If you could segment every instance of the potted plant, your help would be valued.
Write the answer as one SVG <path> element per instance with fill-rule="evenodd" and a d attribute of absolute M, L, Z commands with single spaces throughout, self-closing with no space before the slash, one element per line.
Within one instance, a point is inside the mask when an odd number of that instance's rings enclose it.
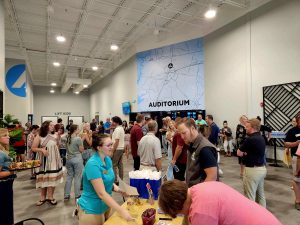
<path fill-rule="evenodd" d="M 0 127 L 5 128 L 7 128 L 9 132 L 10 140 L 9 156 L 10 156 L 14 161 L 16 157 L 16 153 L 14 147 L 14 143 L 22 139 L 22 130 L 20 129 L 15 129 L 15 124 L 19 122 L 19 120 L 15 118 L 14 117 L 14 116 L 10 114 L 6 114 L 3 119 L 0 120 Z"/>

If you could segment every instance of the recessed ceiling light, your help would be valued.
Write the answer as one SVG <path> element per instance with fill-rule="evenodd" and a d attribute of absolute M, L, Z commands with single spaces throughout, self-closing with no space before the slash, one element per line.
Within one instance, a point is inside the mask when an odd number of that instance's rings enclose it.
<path fill-rule="evenodd" d="M 56 86 L 57 84 L 53 82 L 52 84 L 51 82 L 51 86 Z"/>
<path fill-rule="evenodd" d="M 53 62 L 53 64 L 55 67 L 59 67 L 60 65 L 60 63 L 58 62 Z"/>
<path fill-rule="evenodd" d="M 56 36 L 56 40 L 59 42 L 65 42 L 66 40 L 67 39 L 63 36 L 61 35 L 57 35 L 59 36 Z"/>
<path fill-rule="evenodd" d="M 118 50 L 119 48 L 116 44 L 112 44 L 110 47 L 111 50 L 114 51 Z"/>
<path fill-rule="evenodd" d="M 98 67 L 97 66 L 93 66 L 92 69 L 92 70 L 97 71 L 98 69 Z"/>
<path fill-rule="evenodd" d="M 76 91 L 75 94 L 79 94 L 79 91 Z"/>
<path fill-rule="evenodd" d="M 55 90 L 51 89 L 50 92 L 51 93 L 55 93 Z"/>
<path fill-rule="evenodd" d="M 216 10 L 212 9 L 208 9 L 210 10 L 206 11 L 205 15 L 204 13 L 205 18 L 210 19 L 215 17 L 216 15 Z"/>
<path fill-rule="evenodd" d="M 82 86 L 85 88 L 87 88 L 89 86 L 86 84 Z"/>

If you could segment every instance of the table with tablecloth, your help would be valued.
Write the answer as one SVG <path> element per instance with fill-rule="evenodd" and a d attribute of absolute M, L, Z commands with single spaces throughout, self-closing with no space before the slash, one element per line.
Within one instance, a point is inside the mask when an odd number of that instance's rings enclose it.
<path fill-rule="evenodd" d="M 171 218 L 171 217 L 164 214 L 158 214 L 157 209 L 159 208 L 158 205 L 158 201 L 154 201 L 154 205 L 150 205 L 145 199 L 141 199 L 142 205 L 137 205 L 131 206 L 130 210 L 129 211 L 131 215 L 135 218 L 135 221 L 128 222 L 121 217 L 118 213 L 114 212 L 112 216 L 103 224 L 106 225 L 129 225 L 127 224 L 134 225 L 142 225 L 142 220 L 141 216 L 144 211 L 149 208 L 153 208 L 156 209 L 156 220 L 154 224 L 156 224 L 160 221 L 159 218 Z M 178 216 L 177 218 L 170 220 L 160 220 L 170 224 L 177 225 L 182 225 L 184 220 L 184 216 Z M 121 206 L 127 209 L 127 201 Z"/>

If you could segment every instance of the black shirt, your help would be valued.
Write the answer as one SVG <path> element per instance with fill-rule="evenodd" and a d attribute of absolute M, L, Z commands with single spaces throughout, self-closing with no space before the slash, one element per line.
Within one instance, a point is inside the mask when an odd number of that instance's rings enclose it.
<path fill-rule="evenodd" d="M 90 123 L 90 128 L 92 131 L 96 131 L 97 125 L 96 123 Z"/>
<path fill-rule="evenodd" d="M 236 130 L 236 134 L 237 148 L 241 148 L 240 147 L 244 142 L 246 138 L 246 130 L 244 126 L 240 124 L 238 124 Z"/>
<path fill-rule="evenodd" d="M 265 147 L 266 147 L 264 138 L 261 136 L 260 132 L 256 132 L 251 134 L 246 139 L 240 148 L 241 152 L 245 152 L 248 154 L 243 156 L 243 163 L 244 163 L 246 167 L 261 166 L 265 164 Z"/>
<path fill-rule="evenodd" d="M 300 128 L 298 127 L 294 127 L 292 128 L 288 131 L 286 135 L 285 142 L 295 142 L 299 140 L 300 140 Z M 295 154 L 297 150 L 298 146 L 294 147 L 292 147 L 291 149 L 291 153 L 293 156 L 297 156 Z"/>
<path fill-rule="evenodd" d="M 272 129 L 270 127 L 263 125 L 261 125 L 260 129 L 261 135 L 262 135 L 264 139 L 266 144 L 268 144 L 269 143 L 266 135 L 266 132 L 270 133 L 271 131 L 272 133 Z"/>
<path fill-rule="evenodd" d="M 217 160 L 217 152 L 215 148 L 212 144 L 207 141 L 210 144 L 206 145 L 204 142 L 203 147 L 200 146 L 201 142 L 201 137 L 197 136 L 199 137 L 195 140 L 195 142 L 190 145 L 188 151 L 188 158 L 186 176 L 187 183 L 189 187 L 193 186 L 194 185 L 205 180 L 207 176 L 204 170 L 205 169 L 213 167 L 218 167 Z M 204 137 L 203 136 L 202 139 L 205 143 Z M 217 179 L 218 181 L 218 176 Z"/>

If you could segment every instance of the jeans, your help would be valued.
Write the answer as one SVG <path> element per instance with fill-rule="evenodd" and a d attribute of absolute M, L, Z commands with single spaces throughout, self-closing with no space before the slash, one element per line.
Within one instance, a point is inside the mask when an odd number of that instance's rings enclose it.
<path fill-rule="evenodd" d="M 67 158 L 66 164 L 67 172 L 67 176 L 64 193 L 64 197 L 69 197 L 70 195 L 71 187 L 73 179 L 74 179 L 74 188 L 75 196 L 76 198 L 80 197 L 80 191 L 81 179 L 83 168 L 83 160 L 81 154 L 77 154 L 77 155 L 69 159 Z"/>
<path fill-rule="evenodd" d="M 60 150 L 60 154 L 62 161 L 64 167 L 66 164 L 66 149 L 65 148 L 61 148 Z"/>
<path fill-rule="evenodd" d="M 167 150 L 168 154 L 168 157 L 167 157 L 169 161 L 171 161 L 173 157 L 172 150 L 172 144 L 170 143 L 168 143 L 168 152 Z"/>
<path fill-rule="evenodd" d="M 167 153 L 168 151 L 168 145 L 165 133 L 164 135 L 160 136 L 162 137 L 162 141 L 163 151 L 162 153 Z"/>
<path fill-rule="evenodd" d="M 91 149 L 86 149 L 82 152 L 83 164 L 84 165 L 85 165 L 89 159 L 94 153 L 95 152 Z"/>
<path fill-rule="evenodd" d="M 266 176 L 267 172 L 266 168 L 267 167 L 264 166 L 260 167 L 245 167 L 245 169 L 243 179 L 244 192 L 246 197 L 256 202 L 262 206 L 266 208 L 266 201 L 264 193 L 264 180 Z"/>
<path fill-rule="evenodd" d="M 223 147 L 224 145 L 224 149 L 227 154 L 228 150 L 228 146 L 229 144 L 229 149 L 230 153 L 232 153 L 234 148 L 232 142 L 232 140 L 224 140 Z"/>
<path fill-rule="evenodd" d="M 124 180 L 123 179 L 123 160 L 122 162 L 123 156 L 122 158 L 124 151 L 125 150 L 116 150 L 113 155 L 112 160 L 113 164 L 113 168 L 115 176 L 115 182 L 119 181 L 118 180 L 117 175 L 119 175 L 120 179 Z M 118 169 L 118 174 L 117 172 Z"/>

